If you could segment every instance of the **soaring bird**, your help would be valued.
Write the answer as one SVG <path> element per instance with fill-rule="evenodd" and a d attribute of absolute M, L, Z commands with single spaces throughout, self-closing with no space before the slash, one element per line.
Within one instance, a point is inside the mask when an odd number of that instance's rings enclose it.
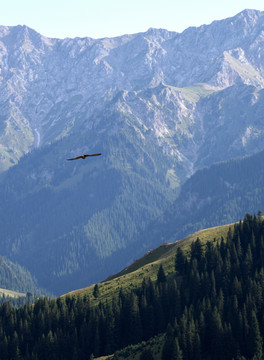
<path fill-rule="evenodd" d="M 86 154 L 79 156 L 78 156 L 74 158 L 66 159 L 70 161 L 72 160 L 83 159 L 85 159 L 86 157 L 99 156 L 101 155 L 101 153 L 98 153 L 96 154 Z"/>

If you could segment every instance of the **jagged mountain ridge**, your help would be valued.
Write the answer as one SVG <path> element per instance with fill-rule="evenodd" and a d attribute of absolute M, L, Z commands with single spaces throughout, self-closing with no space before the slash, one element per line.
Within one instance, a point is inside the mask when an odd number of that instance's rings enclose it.
<path fill-rule="evenodd" d="M 26 27 L 1 27 L 0 57 L 1 71 L 0 102 L 1 109 L 0 130 L 1 171 L 6 170 L 0 178 L 0 223 L 3 239 L 0 248 L 0 253 L 20 263 L 34 274 L 43 286 L 54 292 L 65 292 L 101 280 L 112 272 L 116 272 L 133 260 L 133 245 L 140 232 L 175 199 L 180 185 L 200 167 L 237 156 L 248 155 L 263 149 L 263 39 L 264 20 L 262 12 L 247 10 L 232 18 L 215 22 L 210 25 L 188 29 L 181 34 L 155 29 L 143 33 L 108 39 L 48 39 Z M 91 151 L 103 153 L 101 160 L 68 164 L 66 158 Z M 147 243 L 137 244 L 137 254 L 144 250 Z"/>
<path fill-rule="evenodd" d="M 1 45 L 0 54 L 1 76 L 1 89 L 0 94 L 2 114 L 1 158 L 2 170 L 10 166 L 31 149 L 58 139 L 71 131 L 78 131 L 80 126 L 89 127 L 92 122 L 101 120 L 97 116 L 106 100 L 113 99 L 121 90 L 130 92 L 152 88 L 162 83 L 176 87 L 184 87 L 199 83 L 207 83 L 217 91 L 241 82 L 261 89 L 264 83 L 263 54 L 262 50 L 263 40 L 263 12 L 247 10 L 230 19 L 214 22 L 210 25 L 187 29 L 180 34 L 164 30 L 152 29 L 144 33 L 95 40 L 90 38 L 61 39 L 49 39 L 26 27 L 1 27 Z M 177 105 L 182 107 L 182 99 L 174 99 Z M 155 133 L 155 139 L 160 138 L 160 133 Z M 195 107 L 193 100 L 190 106 Z"/>

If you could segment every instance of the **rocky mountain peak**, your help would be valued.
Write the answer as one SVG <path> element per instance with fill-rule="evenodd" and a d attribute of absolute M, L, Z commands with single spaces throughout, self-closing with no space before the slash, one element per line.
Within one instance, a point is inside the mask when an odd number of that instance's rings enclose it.
<path fill-rule="evenodd" d="M 189 88 L 178 93 L 196 104 L 200 96 L 188 87 L 198 84 L 206 84 L 210 87 L 220 90 L 236 85 L 245 84 L 261 89 L 264 83 L 263 49 L 264 43 L 264 13 L 256 10 L 246 10 L 233 17 L 195 28 L 188 28 L 181 34 L 163 29 L 150 28 L 148 32 L 101 39 L 82 38 L 68 39 L 50 39 L 42 36 L 26 26 L 0 27 L 1 41 L 0 47 L 1 83 L 0 97 L 3 109 L 8 109 L 4 104 L 9 103 L 8 111 L 3 111 L 2 129 L 19 129 L 18 134 L 22 132 L 26 139 L 23 148 L 18 152 L 22 155 L 37 144 L 46 144 L 56 139 L 69 125 L 74 123 L 72 130 L 95 116 L 102 104 L 111 102 L 120 91 L 137 92 L 143 91 L 140 96 L 148 89 L 157 88 L 163 84 L 166 95 L 163 102 L 171 101 L 171 90 Z M 90 104 L 84 115 L 79 115 L 82 108 L 87 108 L 86 104 Z M 10 156 L 4 155 L 3 161 L 9 163 Z M 65 106 L 69 109 L 62 117 L 61 112 Z M 21 120 L 26 127 L 18 125 Z M 22 146 L 20 141 L 16 147 Z"/>

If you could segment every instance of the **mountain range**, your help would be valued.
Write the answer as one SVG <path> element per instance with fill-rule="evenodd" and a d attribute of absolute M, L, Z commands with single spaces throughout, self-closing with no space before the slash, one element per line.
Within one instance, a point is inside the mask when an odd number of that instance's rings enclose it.
<path fill-rule="evenodd" d="M 263 116 L 264 100 L 264 11 L 246 10 L 233 17 L 196 28 L 188 28 L 182 34 L 161 29 L 151 29 L 143 33 L 100 39 L 82 38 L 68 39 L 49 39 L 25 26 L 0 26 L 0 217 L 1 235 L 0 254 L 22 265 L 38 280 L 39 286 L 55 293 L 61 293 L 99 281 L 111 273 L 116 272 L 149 249 L 171 238 L 175 240 L 205 226 L 238 220 L 232 217 L 244 215 L 245 209 L 237 199 L 246 188 L 236 184 L 243 179 L 234 175 L 228 181 L 227 168 L 242 170 L 252 162 L 242 159 L 253 155 L 254 172 L 262 159 L 264 128 Z M 66 162 L 67 158 L 91 152 L 102 153 L 102 157 Z M 249 211 L 261 211 L 262 197 L 254 195 Z M 231 196 L 236 199 L 237 212 L 226 213 Z M 220 194 L 219 187 L 228 198 L 220 204 L 213 200 Z M 260 189 L 263 183 L 263 176 L 253 177 L 258 184 L 252 190 Z M 248 184 L 253 173 L 248 171 L 242 174 Z M 233 158 L 242 158 L 231 163 L 225 163 Z M 169 226 L 164 219 L 169 212 Z M 217 208 L 217 217 L 213 211 L 212 204 Z"/>

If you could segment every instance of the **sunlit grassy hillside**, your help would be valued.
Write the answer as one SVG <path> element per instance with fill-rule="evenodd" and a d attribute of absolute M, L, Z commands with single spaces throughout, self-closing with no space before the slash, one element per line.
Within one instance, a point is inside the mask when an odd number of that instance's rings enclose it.
<path fill-rule="evenodd" d="M 125 291 L 126 289 L 129 290 L 136 288 L 141 284 L 144 278 L 149 278 L 153 281 L 156 281 L 158 269 L 161 263 L 167 276 L 174 271 L 176 248 L 181 246 L 184 251 L 188 252 L 192 242 L 199 238 L 204 245 L 208 241 L 218 242 L 222 236 L 225 240 L 229 229 L 233 229 L 234 224 L 229 224 L 227 225 L 210 228 L 199 231 L 181 240 L 171 243 L 165 243 L 153 250 L 150 250 L 146 255 L 139 259 L 116 275 L 112 275 L 104 281 L 98 284 L 99 290 L 99 296 L 94 298 L 93 293 L 95 284 L 85 288 L 67 293 L 66 296 L 81 296 L 88 295 L 90 298 L 92 303 L 105 302 L 115 296 L 117 296 L 121 288 Z"/>

